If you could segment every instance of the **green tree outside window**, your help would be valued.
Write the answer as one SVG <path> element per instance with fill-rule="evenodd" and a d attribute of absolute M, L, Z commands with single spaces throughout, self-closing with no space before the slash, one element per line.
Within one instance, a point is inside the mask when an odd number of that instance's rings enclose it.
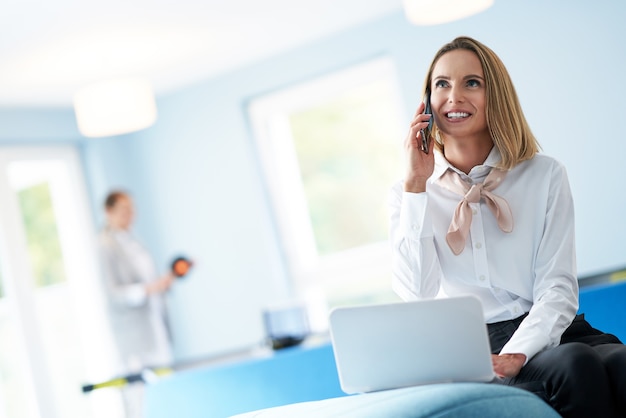
<path fill-rule="evenodd" d="M 66 278 L 61 249 L 54 210 L 51 197 L 49 183 L 41 183 L 18 191 L 18 199 L 22 215 L 28 246 L 28 251 L 31 261 L 36 287 L 42 287 L 64 282 Z"/>

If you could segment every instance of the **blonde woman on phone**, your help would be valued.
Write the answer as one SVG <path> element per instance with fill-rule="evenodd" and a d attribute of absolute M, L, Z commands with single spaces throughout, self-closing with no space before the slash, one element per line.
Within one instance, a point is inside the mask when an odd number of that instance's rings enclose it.
<path fill-rule="evenodd" d="M 405 142 L 406 160 L 406 177 L 393 188 L 391 196 L 391 240 L 393 255 L 393 288 L 405 300 L 473 294 L 481 300 L 490 337 L 494 370 L 501 383 L 528 389 L 544 399 L 564 417 L 626 417 L 626 347 L 614 336 L 595 329 L 579 314 L 574 231 L 574 206 L 565 168 L 555 159 L 539 153 L 539 146 L 526 121 L 509 74 L 499 57 L 485 45 L 469 37 L 460 37 L 441 47 L 432 61 L 425 80 L 425 95 L 430 101 L 432 113 L 424 113 L 424 103 L 418 107 Z M 427 151 L 422 149 L 422 135 L 430 135 Z"/>

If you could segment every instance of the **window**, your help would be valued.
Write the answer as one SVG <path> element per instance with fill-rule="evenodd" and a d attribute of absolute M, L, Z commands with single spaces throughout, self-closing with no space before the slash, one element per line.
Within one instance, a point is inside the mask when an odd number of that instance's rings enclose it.
<path fill-rule="evenodd" d="M 401 177 L 403 166 L 401 148 L 404 132 L 394 68 L 390 60 L 381 59 L 253 100 L 248 108 L 290 272 L 296 289 L 296 297 L 317 301 L 319 320 L 325 322 L 328 307 L 351 303 L 381 302 L 395 300 L 390 284 L 390 252 L 387 240 L 388 222 L 387 200 L 390 186 Z"/>
<path fill-rule="evenodd" d="M 82 384 L 108 379 L 112 374 L 111 340 L 107 339 L 106 324 L 98 290 L 98 274 L 94 243 L 82 175 L 75 150 L 69 147 L 23 148 L 2 147 L 0 151 L 0 276 L 3 292 L 0 298 L 0 417 L 90 417 L 119 410 L 119 394 L 104 393 L 85 396 L 80 390 Z"/>
<path fill-rule="evenodd" d="M 42 287 L 62 283 L 66 280 L 54 209 L 51 197 L 50 182 L 43 178 L 31 180 L 32 184 L 25 184 L 23 180 L 31 178 L 33 173 L 45 173 L 42 163 L 22 163 L 18 162 L 9 165 L 9 171 L 13 186 L 17 193 L 19 207 L 27 240 L 29 256 L 31 263 L 36 287 Z"/>

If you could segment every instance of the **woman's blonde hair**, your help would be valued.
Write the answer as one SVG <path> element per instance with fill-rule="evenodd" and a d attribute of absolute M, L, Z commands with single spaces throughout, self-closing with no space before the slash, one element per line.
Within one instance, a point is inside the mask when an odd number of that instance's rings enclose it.
<path fill-rule="evenodd" d="M 433 70 L 438 60 L 448 52 L 459 49 L 467 50 L 475 53 L 481 64 L 485 76 L 486 98 L 486 114 L 487 126 L 495 145 L 503 157 L 498 167 L 509 170 L 519 163 L 532 158 L 540 149 L 540 145 L 532 133 L 523 113 L 512 81 L 504 65 L 498 56 L 489 48 L 483 44 L 469 37 L 462 36 L 443 46 L 436 54 L 432 61 L 425 80 L 424 89 L 424 94 L 430 96 Z M 434 124 L 431 134 L 434 138 L 439 138 L 440 132 Z M 438 139 L 434 145 L 443 153 L 443 143 Z"/>

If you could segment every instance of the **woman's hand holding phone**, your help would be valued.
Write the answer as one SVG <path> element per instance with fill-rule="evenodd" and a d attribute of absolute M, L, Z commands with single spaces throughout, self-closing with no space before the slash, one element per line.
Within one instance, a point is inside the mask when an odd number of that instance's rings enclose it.
<path fill-rule="evenodd" d="M 416 112 L 411 122 L 409 132 L 404 144 L 405 148 L 407 163 L 407 170 L 404 187 L 405 191 L 417 193 L 426 191 L 426 181 L 432 175 L 434 168 L 433 144 L 432 141 L 425 141 L 428 147 L 425 151 L 422 149 L 423 139 L 426 130 L 429 126 L 429 122 L 433 115 L 424 112 L 426 107 L 426 103 L 421 103 L 418 107 Z"/>

